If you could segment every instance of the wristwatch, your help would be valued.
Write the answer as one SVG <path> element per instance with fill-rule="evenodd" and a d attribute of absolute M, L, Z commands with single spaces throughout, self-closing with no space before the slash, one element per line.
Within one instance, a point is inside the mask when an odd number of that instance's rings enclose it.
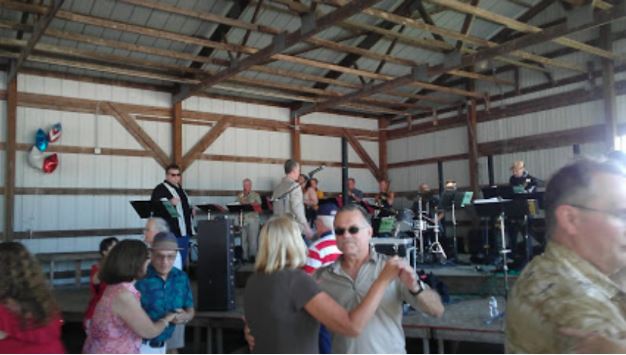
<path fill-rule="evenodd" d="M 425 290 L 427 286 L 420 280 L 419 279 L 417 280 L 418 290 L 416 291 L 409 290 L 409 291 L 413 296 L 417 296 Z"/>

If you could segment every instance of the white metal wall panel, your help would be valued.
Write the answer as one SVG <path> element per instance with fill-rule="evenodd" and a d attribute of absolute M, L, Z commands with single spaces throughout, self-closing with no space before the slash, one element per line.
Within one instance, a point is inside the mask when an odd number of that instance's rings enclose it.
<path fill-rule="evenodd" d="M 469 165 L 468 160 L 455 160 L 453 161 L 447 161 L 443 163 L 443 177 L 444 181 L 450 179 L 456 181 L 458 186 L 470 186 L 469 171 Z M 481 171 L 480 160 L 478 170 Z"/>
<path fill-rule="evenodd" d="M 48 77 L 44 77 L 25 74 L 20 74 L 18 77 L 18 91 L 22 92 L 78 98 L 84 99 L 108 101 L 142 105 L 165 107 L 171 107 L 171 94 L 164 92 L 160 92 L 127 87 L 116 86 Z"/>
<path fill-rule="evenodd" d="M 591 102 L 568 106 L 556 109 L 537 112 L 524 115 L 487 122 L 479 123 L 477 128 L 478 134 L 478 143 L 545 133 L 588 126 L 601 123 L 601 115 L 597 114 L 602 111 L 602 104 L 598 101 Z"/>
<path fill-rule="evenodd" d="M 607 151 L 606 144 L 603 142 L 594 142 L 592 143 L 586 143 L 580 145 L 580 150 L 581 156 L 586 157 L 592 159 L 605 159 Z"/>
<path fill-rule="evenodd" d="M 337 137 L 329 137 L 313 135 L 301 135 L 301 155 L 303 160 L 315 160 L 333 162 L 341 162 L 341 138 Z M 373 141 L 364 141 L 360 140 L 359 142 L 363 147 L 373 161 L 378 165 L 379 158 L 378 143 Z M 352 163 L 361 163 L 363 162 L 354 150 L 351 145 L 348 144 L 348 161 Z"/>
<path fill-rule="evenodd" d="M 186 189 L 219 190 L 236 190 L 241 189 L 243 178 L 250 178 L 253 182 L 253 188 L 260 190 L 271 190 L 276 183 L 284 176 L 282 164 L 267 164 L 245 163 L 215 161 L 197 160 L 184 172 L 184 185 Z"/>
<path fill-rule="evenodd" d="M 249 156 L 258 156 L 270 158 L 283 158 L 287 159 L 291 154 L 290 135 L 286 132 L 279 132 L 263 131 L 239 128 L 228 128 L 218 138 L 205 152 L 211 154 Z M 192 144 L 195 144 L 201 136 L 194 140 Z"/>
<path fill-rule="evenodd" d="M 282 121 L 289 121 L 289 109 L 280 107 L 271 106 L 248 103 L 238 102 L 227 100 L 199 97 L 191 97 L 183 101 L 183 109 L 188 110 L 222 114 L 237 115 Z"/>
<path fill-rule="evenodd" d="M 467 131 L 465 127 L 456 128 L 410 137 L 388 141 L 388 159 L 389 163 L 393 163 L 411 160 L 464 153 L 467 153 Z"/>
<path fill-rule="evenodd" d="M 18 151 L 16 155 L 16 186 L 21 187 L 98 188 L 129 188 L 133 189 L 144 188 L 152 188 L 163 179 L 163 169 L 152 157 L 134 157 L 61 153 L 59 157 L 59 165 L 53 174 L 46 174 L 30 166 L 27 160 L 28 152 Z"/>
<path fill-rule="evenodd" d="M 155 141 L 160 148 L 164 151 L 166 155 L 171 156 L 172 152 L 172 126 L 169 122 L 146 121 L 138 121 L 139 124 L 147 134 L 150 137 Z"/>
<path fill-rule="evenodd" d="M 378 130 L 378 121 L 374 119 L 360 118 L 341 115 L 326 113 L 320 113 L 316 112 L 301 117 L 301 123 L 318 124 L 330 126 L 365 129 Z"/>
<path fill-rule="evenodd" d="M 62 135 L 59 141 L 51 144 L 94 147 L 97 141 L 99 146 L 103 148 L 143 149 L 139 144 L 117 120 L 111 116 L 105 115 L 99 115 L 84 113 L 69 112 L 17 106 L 17 143 L 34 144 L 36 131 L 41 128 L 47 132 L 53 124 L 60 122 L 63 127 Z"/>
<path fill-rule="evenodd" d="M 496 184 L 508 183 L 509 178 L 511 174 L 509 169 L 512 163 L 517 160 L 523 160 L 529 173 L 539 179 L 547 181 L 552 174 L 565 165 L 574 161 L 573 149 L 569 146 L 562 147 L 507 154 L 494 156 L 494 174 Z"/>
<path fill-rule="evenodd" d="M 412 191 L 416 190 L 420 183 L 426 183 L 434 187 L 438 183 L 437 164 L 427 164 L 425 165 L 389 169 L 389 177 L 391 181 L 391 185 L 392 191 Z"/>
<path fill-rule="evenodd" d="M 6 142 L 7 137 L 6 137 L 7 109 L 7 102 L 3 100 L 0 100 L 0 141 L 5 142 Z"/>
<path fill-rule="evenodd" d="M 617 120 L 620 122 L 626 122 L 626 95 L 616 96 L 617 112 Z M 597 116 L 601 119 L 602 119 L 603 115 L 601 114 L 604 111 L 597 111 L 601 113 Z"/>
<path fill-rule="evenodd" d="M 132 208 L 129 200 L 145 199 L 149 196 L 131 196 L 127 195 L 113 196 L 90 196 L 84 195 L 80 196 L 62 195 L 16 195 L 15 204 L 15 216 L 14 223 L 16 231 L 43 230 L 92 229 L 123 228 L 141 228 L 143 223 Z"/>

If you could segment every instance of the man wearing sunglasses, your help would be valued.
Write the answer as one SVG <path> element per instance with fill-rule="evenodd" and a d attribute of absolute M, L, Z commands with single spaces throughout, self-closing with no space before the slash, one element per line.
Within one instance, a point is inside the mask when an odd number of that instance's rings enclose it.
<path fill-rule="evenodd" d="M 544 254 L 534 258 L 526 267 L 515 283 L 507 303 L 506 316 L 506 353 L 566 353 L 574 351 L 579 339 L 562 334 L 560 330 L 566 326 L 587 334 L 597 334 L 613 339 L 622 339 L 626 333 L 626 296 L 623 283 L 612 282 L 611 277 L 626 267 L 626 175 L 622 167 L 609 163 L 603 163 L 587 160 L 581 160 L 563 168 L 553 175 L 547 186 L 544 199 L 546 214 L 546 234 L 548 241 Z"/>
<path fill-rule="evenodd" d="M 155 216 L 162 218 L 168 223 L 171 232 L 176 235 L 182 255 L 183 265 L 187 265 L 189 245 L 189 239 L 193 234 L 193 228 L 191 219 L 193 210 L 189 203 L 188 197 L 181 184 L 182 177 L 180 166 L 173 164 L 166 167 L 165 172 L 165 180 L 154 188 L 151 195 L 151 199 Z"/>
<path fill-rule="evenodd" d="M 355 308 L 366 294 L 374 281 L 382 270 L 388 257 L 377 253 L 370 246 L 372 231 L 367 215 L 363 209 L 355 205 L 348 205 L 341 209 L 335 217 L 334 227 L 337 246 L 343 254 L 332 264 L 317 271 L 315 277 L 323 291 L 327 292 L 337 302 L 347 309 Z M 406 353 L 405 344 L 405 337 L 402 326 L 402 305 L 404 301 L 433 316 L 439 317 L 444 313 L 444 308 L 437 293 L 429 288 L 418 279 L 414 270 L 405 261 L 399 277 L 391 283 L 376 313 L 358 337 L 345 337 L 334 333 L 332 347 L 333 353 Z"/>

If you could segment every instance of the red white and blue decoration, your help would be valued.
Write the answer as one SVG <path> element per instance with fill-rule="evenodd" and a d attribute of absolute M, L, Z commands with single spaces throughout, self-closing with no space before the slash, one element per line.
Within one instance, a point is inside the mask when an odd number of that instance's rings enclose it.
<path fill-rule="evenodd" d="M 28 155 L 28 161 L 31 166 L 47 174 L 54 172 L 58 165 L 59 161 L 57 153 L 45 155 L 44 153 L 47 149 L 50 143 L 54 143 L 60 139 L 62 132 L 62 125 L 59 123 L 55 123 L 47 133 L 42 128 L 38 129 L 35 135 L 35 144 L 31 148 Z"/>

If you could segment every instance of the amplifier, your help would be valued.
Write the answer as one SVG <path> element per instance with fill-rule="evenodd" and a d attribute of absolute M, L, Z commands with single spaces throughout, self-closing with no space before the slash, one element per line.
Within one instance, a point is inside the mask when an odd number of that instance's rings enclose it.
<path fill-rule="evenodd" d="M 198 311 L 215 311 L 234 310 L 236 306 L 234 258 L 234 241 L 232 220 L 226 219 L 218 219 L 198 222 L 198 267 L 197 271 L 198 279 Z"/>

